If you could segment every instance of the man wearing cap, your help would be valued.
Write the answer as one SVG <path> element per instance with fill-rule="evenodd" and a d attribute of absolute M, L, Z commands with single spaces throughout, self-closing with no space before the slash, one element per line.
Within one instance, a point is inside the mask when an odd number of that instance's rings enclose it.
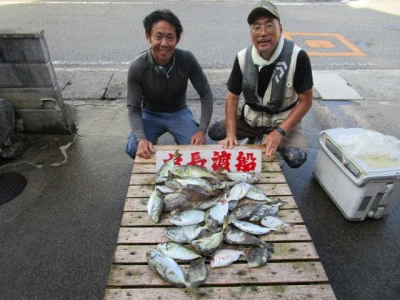
<path fill-rule="evenodd" d="M 307 53 L 289 40 L 283 37 L 279 14 L 275 5 L 267 1 L 261 1 L 249 14 L 247 20 L 250 26 L 252 45 L 237 54 L 228 82 L 228 93 L 225 106 L 225 119 L 216 122 L 210 126 L 208 133 L 211 139 L 220 141 L 220 145 L 224 148 L 233 148 L 241 140 L 247 138 L 251 144 L 267 135 L 262 143 L 265 147 L 265 155 L 271 155 L 278 151 L 291 168 L 298 168 L 307 160 L 306 141 L 300 121 L 312 106 L 312 88 L 313 84 L 311 64 Z M 239 100 L 239 96 L 243 92 L 244 100 Z"/>

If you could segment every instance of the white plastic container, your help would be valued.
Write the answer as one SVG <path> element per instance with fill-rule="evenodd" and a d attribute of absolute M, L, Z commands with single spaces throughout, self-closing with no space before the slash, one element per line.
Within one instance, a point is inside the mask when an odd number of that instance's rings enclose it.
<path fill-rule="evenodd" d="M 374 158 L 368 158 L 364 159 L 357 157 L 353 159 L 348 159 L 344 154 L 341 146 L 336 142 L 345 135 L 352 135 L 360 133 L 365 129 L 357 128 L 344 129 L 342 128 L 336 128 L 322 131 L 319 140 L 320 144 L 320 148 L 314 169 L 314 176 L 336 205 L 340 210 L 346 219 L 353 221 L 361 221 L 368 217 L 378 219 L 392 211 L 397 201 L 400 200 L 400 160 L 396 159 Z"/>

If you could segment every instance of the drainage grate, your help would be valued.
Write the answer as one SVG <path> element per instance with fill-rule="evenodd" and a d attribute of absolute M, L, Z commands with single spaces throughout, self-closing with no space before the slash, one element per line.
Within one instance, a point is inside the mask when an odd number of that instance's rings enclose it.
<path fill-rule="evenodd" d="M 4 204 L 8 202 L 18 196 L 24 189 L 26 185 L 26 178 L 21 175 L 17 173 L 9 172 L 5 172 L 7 173 L 0 173 L 0 205 Z"/>

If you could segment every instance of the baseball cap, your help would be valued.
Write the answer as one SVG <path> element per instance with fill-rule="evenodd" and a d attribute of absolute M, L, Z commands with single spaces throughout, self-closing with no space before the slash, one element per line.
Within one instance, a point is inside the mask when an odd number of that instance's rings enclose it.
<path fill-rule="evenodd" d="M 249 14 L 247 20 L 249 25 L 253 23 L 256 19 L 258 17 L 267 15 L 271 15 L 275 17 L 280 21 L 280 17 L 277 9 L 275 5 L 269 1 L 262 1 L 257 4 Z"/>

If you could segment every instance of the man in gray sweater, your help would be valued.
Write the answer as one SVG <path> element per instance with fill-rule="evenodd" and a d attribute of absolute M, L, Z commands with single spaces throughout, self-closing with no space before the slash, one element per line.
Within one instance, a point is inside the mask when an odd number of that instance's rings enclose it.
<path fill-rule="evenodd" d="M 173 136 L 177 144 L 201 145 L 206 143 L 206 133 L 211 119 L 213 108 L 213 98 L 209 84 L 205 75 L 194 55 L 189 51 L 176 48 L 183 30 L 179 20 L 170 10 L 156 10 L 147 16 L 143 21 L 146 39 L 152 47 L 134 59 L 129 68 L 127 85 L 128 89 L 127 98 L 128 114 L 131 130 L 126 147 L 126 153 L 133 158 L 137 155 L 144 158 L 150 158 L 154 150 L 153 146 L 161 135 L 168 132 Z M 192 114 L 187 105 L 186 96 L 188 81 L 189 79 L 201 98 L 201 110 L 200 125 L 195 121 Z"/>

